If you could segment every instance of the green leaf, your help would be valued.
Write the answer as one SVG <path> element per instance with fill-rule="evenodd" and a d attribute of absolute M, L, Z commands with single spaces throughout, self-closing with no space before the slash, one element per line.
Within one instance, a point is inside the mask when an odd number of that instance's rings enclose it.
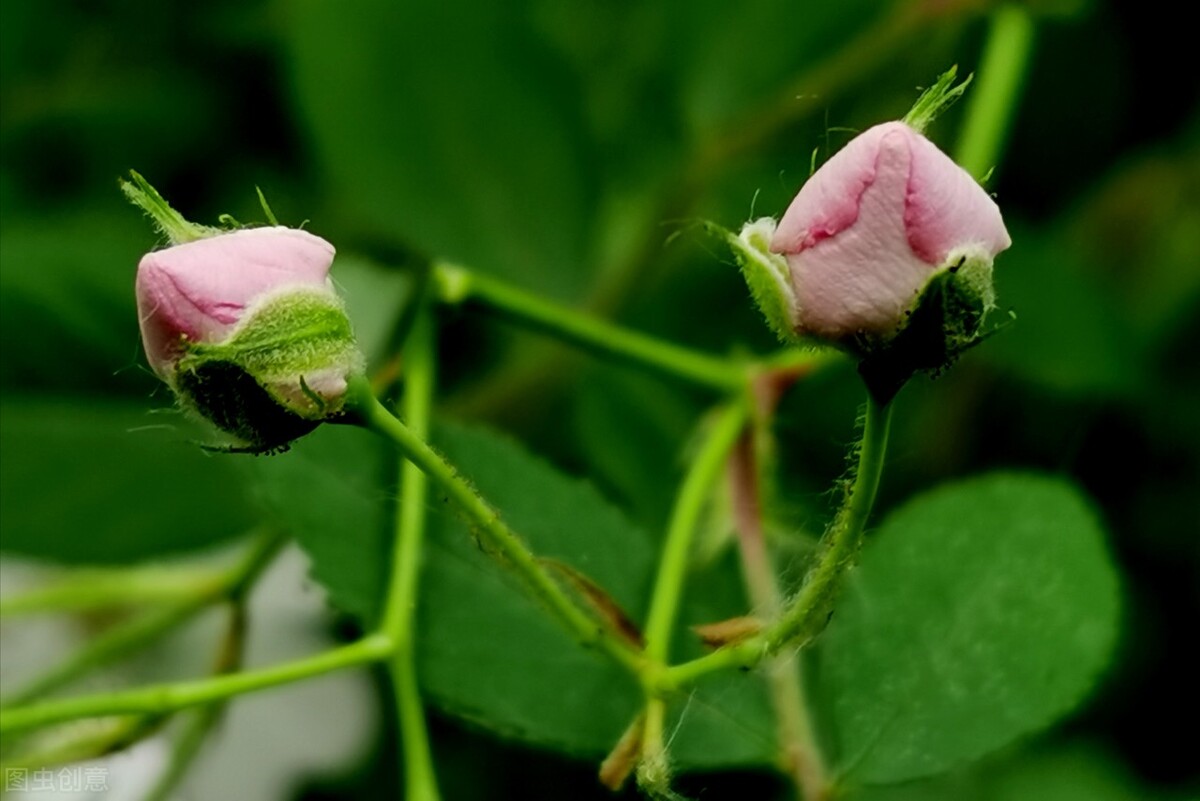
<path fill-rule="evenodd" d="M 528 597 L 520 582 L 484 551 L 469 529 L 434 491 L 428 500 L 432 511 L 418 622 L 419 670 L 425 691 L 432 700 L 456 714 L 512 736 L 574 752 L 601 754 L 615 742 L 638 708 L 640 691 L 621 669 L 601 655 L 582 648 Z M 254 462 L 266 498 L 312 556 L 314 576 L 328 588 L 335 604 L 368 622 L 377 617 L 384 591 L 393 489 L 391 458 L 368 433 L 329 427 L 295 444 L 294 452 Z M 561 475 L 508 440 L 480 430 L 443 426 L 435 440 L 444 453 L 540 555 L 565 562 L 603 586 L 624 609 L 636 615 L 646 592 L 652 557 L 651 544 L 589 486 Z"/>
<path fill-rule="evenodd" d="M 274 517 L 287 528 L 313 560 L 312 575 L 329 591 L 333 604 L 368 624 L 375 621 L 382 607 L 382 596 L 388 573 L 391 499 L 395 498 L 395 468 L 390 454 L 374 436 L 362 429 L 324 426 L 294 443 L 285 454 L 256 458 L 247 464 L 260 496 Z"/>
<path fill-rule="evenodd" d="M 594 364 L 588 366 L 574 397 L 573 429 L 594 480 L 645 525 L 659 527 L 665 524 L 670 510 L 687 439 L 702 408 L 680 387 L 612 365 Z"/>
<path fill-rule="evenodd" d="M 154 241 L 134 210 L 118 216 L 80 215 L 48 222 L 28 219 L 7 221 L 0 242 L 0 335 L 8 345 L 0 365 L 0 386 L 7 392 L 65 391 L 142 392 L 156 383 L 145 368 L 139 340 L 134 294 L 134 281 L 138 260 Z"/>
<path fill-rule="evenodd" d="M 774 717 L 761 671 L 720 673 L 709 676 L 690 689 L 686 697 L 674 699 L 670 749 L 673 763 L 682 768 L 694 767 L 708 769 L 775 766 L 778 756 Z M 672 657 L 676 662 L 699 657 L 708 651 L 691 626 L 724 620 L 746 614 L 748 606 L 739 555 L 730 547 L 717 559 L 690 573 L 673 640 Z"/>
<path fill-rule="evenodd" d="M 1063 237 L 1039 238 L 1031 232 L 1015 231 L 1013 252 L 1000 255 L 995 270 L 998 307 L 1015 311 L 1016 321 L 979 351 L 1018 375 L 1061 392 L 1089 396 L 1127 396 L 1137 394 L 1146 384 L 1144 363 L 1134 329 L 1122 308 L 1079 263 L 1076 247 Z"/>
<path fill-rule="evenodd" d="M 153 415 L 150 401 L 123 402 L 92 400 L 86 405 L 59 401 L 5 400 L 0 417 L 0 448 L 5 456 L 0 466 L 0 542 L 6 552 L 71 563 L 117 563 L 160 556 L 206 546 L 243 534 L 255 521 L 236 470 L 229 460 L 206 453 L 196 446 L 196 432 L 174 409 Z"/>
<path fill-rule="evenodd" d="M 582 648 L 526 595 L 517 578 L 506 573 L 473 538 L 469 529 L 451 509 L 434 516 L 421 610 L 419 668 L 424 688 L 436 702 L 458 713 L 527 740 L 583 753 L 602 754 L 615 742 L 637 710 L 641 693 L 625 672 L 602 655 Z M 541 557 L 563 561 L 602 586 L 623 609 L 639 618 L 653 556 L 649 541 L 588 485 L 561 475 L 510 442 L 480 430 L 444 426 L 439 432 L 438 445 L 480 492 L 500 508 L 506 520 Z"/>
<path fill-rule="evenodd" d="M 818 691 L 829 710 L 836 735 L 837 769 L 860 783 L 892 783 L 934 774 L 987 753 L 1058 720 L 1082 701 L 1108 662 L 1116 637 L 1119 609 L 1118 583 L 1105 546 L 1103 529 L 1086 500 L 1071 485 L 1055 478 L 1016 474 L 993 474 L 941 488 L 914 500 L 889 517 L 867 547 L 816 653 Z"/>
<path fill-rule="evenodd" d="M 431 512 L 418 618 L 419 673 L 426 696 L 444 709 L 507 736 L 596 759 L 610 749 L 641 706 L 642 691 L 625 671 L 600 654 L 584 649 L 529 597 L 520 581 L 493 558 L 447 501 L 432 490 L 428 503 Z M 313 558 L 313 576 L 328 588 L 334 603 L 369 624 L 379 616 L 387 571 L 395 471 L 390 454 L 366 432 L 328 426 L 297 442 L 290 453 L 251 461 L 263 497 Z M 442 425 L 434 443 L 539 555 L 568 564 L 604 588 L 634 620 L 640 620 L 649 592 L 655 556 L 654 545 L 588 485 L 560 473 L 509 440 L 481 429 Z M 766 763 L 773 752 L 761 687 L 755 676 L 735 675 L 705 685 L 693 696 L 676 699 L 680 768 Z M 712 587 L 704 580 L 696 593 L 704 596 Z M 736 570 L 724 582 L 737 585 Z"/>
<path fill-rule="evenodd" d="M 990 762 L 945 776 L 901 785 L 862 788 L 849 794 L 848 801 L 961 801 L 966 798 L 978 801 L 1141 801 L 1156 797 L 1145 788 L 1139 787 L 1124 773 L 1115 757 L 1085 744 L 1060 745 L 1040 743 L 1033 748 L 996 763 Z"/>
<path fill-rule="evenodd" d="M 587 231 L 591 208 L 589 163 L 581 144 L 579 96 L 565 80 L 565 69 L 537 39 L 525 14 L 506 5 L 468 3 L 406 4 L 377 0 L 347 4 L 311 0 L 289 7 L 288 41 L 300 109 L 311 125 L 316 152 L 331 177 L 338 205 L 354 215 L 359 225 L 399 237 L 430 254 L 462 262 L 558 296 L 578 294 L 587 279 Z M 330 46 L 332 42 L 354 42 L 352 50 Z"/>
<path fill-rule="evenodd" d="M 390 270 L 354 254 L 339 253 L 334 263 L 331 275 L 340 296 L 344 299 L 358 345 L 365 355 L 369 366 L 376 367 L 387 357 L 395 327 L 401 315 L 403 304 L 411 294 L 412 284 L 410 276 L 395 270 Z"/>
<path fill-rule="evenodd" d="M 995 775 L 990 783 L 993 801 L 1024 801 L 1035 798 L 1039 801 L 1147 801 L 1155 795 L 1138 786 L 1122 770 L 1116 757 L 1093 748 L 1075 746 L 1031 753 L 1003 771 L 992 771 Z"/>
<path fill-rule="evenodd" d="M 874 0 L 851 0 L 847 2 L 808 4 L 802 10 L 773 0 L 749 0 L 731 8 L 728 3 L 691 1 L 675 7 L 669 29 L 675 33 L 670 52 L 676 60 L 681 105 L 689 128 L 704 135 L 728 126 L 730 121 L 778 98 L 779 93 L 814 63 L 830 57 L 888 7 Z M 788 99 L 792 104 L 799 101 L 794 95 Z M 863 59 L 876 55 L 867 51 Z"/>

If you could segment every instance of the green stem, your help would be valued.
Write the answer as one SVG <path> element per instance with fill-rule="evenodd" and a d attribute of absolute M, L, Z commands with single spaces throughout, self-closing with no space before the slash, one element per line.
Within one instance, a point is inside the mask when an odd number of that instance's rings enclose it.
<path fill-rule="evenodd" d="M 823 540 L 817 563 L 808 575 L 800 591 L 777 621 L 762 633 L 737 644 L 724 647 L 706 656 L 668 668 L 656 677 L 663 690 L 682 686 L 714 671 L 732 667 L 751 668 L 789 644 L 798 643 L 803 647 L 822 630 L 828 617 L 828 612 L 845 573 L 855 563 L 862 540 L 866 521 L 874 502 L 881 475 L 891 415 L 891 407 L 882 405 L 869 397 L 866 408 L 863 438 L 858 450 L 858 461 L 854 482 Z"/>
<path fill-rule="evenodd" d="M 783 610 L 783 598 L 776 580 L 776 570 L 766 543 L 762 515 L 763 500 L 762 483 L 765 443 L 769 437 L 768 412 L 761 405 L 753 426 L 744 432 L 730 461 L 729 477 L 744 578 L 750 600 L 757 613 L 768 619 L 776 619 Z M 804 688 L 801 662 L 796 654 L 775 654 L 765 664 L 764 677 L 775 713 L 781 768 L 790 776 L 802 800 L 817 801 L 826 797 L 828 788 L 826 771 L 810 717 Z"/>
<path fill-rule="evenodd" d="M 203 746 L 209 734 L 223 716 L 227 704 L 223 701 L 206 705 L 195 711 L 176 740 L 167 766 L 144 801 L 169 801 Z M 225 635 L 213 667 L 213 673 L 217 675 L 232 674 L 241 668 L 244 656 L 247 625 L 247 615 L 245 593 L 239 593 L 229 602 L 229 620 Z"/>
<path fill-rule="evenodd" d="M 501 519 L 499 513 L 480 497 L 455 469 L 384 407 L 372 394 L 369 383 L 362 377 L 351 381 L 345 408 L 357 416 L 356 422 L 389 440 L 443 492 L 454 501 L 475 527 L 479 534 L 524 580 L 532 594 L 586 646 L 598 648 L 638 675 L 643 671 L 643 656 L 577 605 L 546 571 L 525 543 Z"/>
<path fill-rule="evenodd" d="M 747 420 L 749 412 L 749 399 L 743 395 L 722 410 L 692 464 L 683 482 L 670 518 L 644 630 L 646 656 L 652 661 L 662 663 L 668 659 L 671 635 L 682 594 L 693 538 L 699 517 L 729 453 Z"/>
<path fill-rule="evenodd" d="M 669 657 L 671 637 L 683 591 L 692 544 L 698 521 L 726 459 L 749 415 L 749 396 L 743 393 L 720 412 L 684 478 L 669 521 L 644 632 L 646 657 L 655 665 L 664 665 Z M 666 705 L 659 688 L 650 681 L 656 673 L 648 671 L 642 675 L 646 683 L 647 696 L 642 737 L 639 781 L 643 787 L 661 793 L 669 785 L 669 759 L 663 736 Z"/>
<path fill-rule="evenodd" d="M 404 797 L 410 801 L 439 801 L 439 794 L 416 670 L 414 629 L 422 546 L 426 524 L 427 481 L 424 473 L 411 461 L 403 459 L 400 469 L 400 497 L 396 514 L 396 533 L 392 563 L 392 573 L 382 629 L 395 642 L 395 652 L 389 664 L 397 709 L 406 789 Z M 403 413 L 414 436 L 428 437 L 435 380 L 435 335 L 431 309 L 425 308 L 416 317 L 405 348 Z"/>
<path fill-rule="evenodd" d="M 210 596 L 220 591 L 225 579 L 225 573 L 211 568 L 166 568 L 156 567 L 131 570 L 100 570 L 72 571 L 69 577 L 15 596 L 0 599 L 0 616 L 17 616 L 53 612 L 80 611 L 131 606 L 146 603 L 174 602 L 193 599 L 198 596 Z"/>
<path fill-rule="evenodd" d="M 778 624 L 769 631 L 766 643 L 771 652 L 776 652 L 783 644 L 797 640 L 806 644 L 823 626 L 843 574 L 856 563 L 865 530 L 865 525 L 874 503 L 881 477 L 890 425 L 891 405 L 883 406 L 869 396 L 866 406 L 863 435 L 853 485 L 824 539 L 817 567 L 807 578 L 799 594 Z"/>
<path fill-rule="evenodd" d="M 188 770 L 197 756 L 212 730 L 223 714 L 225 705 L 221 703 L 212 703 L 194 711 L 175 741 L 168 764 L 152 789 L 145 797 L 144 801 L 170 801 L 172 794 L 186 775 Z"/>
<path fill-rule="evenodd" d="M 154 685 L 128 690 L 47 701 L 39 704 L 5 710 L 0 717 L 0 734 L 10 734 L 46 725 L 79 718 L 129 714 L 162 714 L 217 701 L 258 690 L 287 684 L 338 670 L 376 662 L 389 657 L 394 649 L 391 639 L 376 633 L 348 645 L 310 657 L 263 669 L 203 679 Z"/>
<path fill-rule="evenodd" d="M 665 727 L 666 705 L 665 700 L 660 696 L 653 696 L 648 699 L 642 717 L 643 723 L 640 760 L 638 764 L 637 776 L 639 786 L 652 797 L 669 797 L 670 775 L 670 766 L 669 757 L 665 743 Z"/>
<path fill-rule="evenodd" d="M 56 738 L 48 746 L 35 750 L 7 754 L 0 764 L 0 775 L 7 775 L 14 771 L 30 771 L 50 768 L 59 765 L 97 759 L 122 750 L 157 733 L 163 722 L 162 716 L 129 716 L 109 719 Z"/>
<path fill-rule="evenodd" d="M 238 563 L 224 572 L 204 574 L 205 578 L 189 588 L 194 594 L 180 602 L 159 609 L 155 609 L 112 627 L 89 641 L 77 652 L 4 701 L 3 707 L 22 705 L 60 689 L 92 670 L 135 652 L 166 632 L 174 629 L 222 598 L 235 598 L 245 593 L 285 541 L 280 532 L 268 531 L 257 538 Z M 92 586 L 103 591 L 89 596 L 85 593 L 75 595 L 73 601 L 107 599 L 111 602 L 116 596 L 109 585 L 119 578 L 114 574 Z M 52 595 L 64 600 L 69 594 L 58 593 L 56 588 Z M 165 576 L 141 587 L 157 585 Z"/>
<path fill-rule="evenodd" d="M 36 678 L 11 696 L 4 699 L 3 706 L 6 715 L 9 708 L 27 704 L 67 686 L 89 672 L 138 651 L 163 634 L 181 625 L 208 607 L 213 599 L 209 597 L 199 597 L 186 602 L 147 612 L 126 622 L 115 625 L 91 639 L 77 651 Z"/>
<path fill-rule="evenodd" d="M 599 356 L 618 360 L 672 377 L 721 391 L 733 391 L 745 385 L 745 369 L 738 364 L 635 332 L 544 299 L 488 277 L 449 265 L 437 265 L 434 279 L 441 302 L 451 304 L 470 304 L 534 329 L 547 332 L 564 341 L 574 344 Z"/>
<path fill-rule="evenodd" d="M 968 97 L 965 121 L 955 156 L 958 163 L 975 177 L 981 179 L 997 164 L 1015 113 L 1017 102 L 1032 51 L 1034 27 L 1030 13 L 1024 5 L 1004 3 L 993 12 L 988 35 L 975 83 Z"/>

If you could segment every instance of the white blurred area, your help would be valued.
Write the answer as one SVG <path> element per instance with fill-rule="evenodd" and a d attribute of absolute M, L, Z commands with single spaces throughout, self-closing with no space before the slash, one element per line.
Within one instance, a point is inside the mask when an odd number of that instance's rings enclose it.
<path fill-rule="evenodd" d="M 365 759 L 380 725 L 377 697 L 363 669 L 351 669 L 234 698 L 172 797 L 172 801 L 288 801 L 305 780 L 350 770 Z M 308 578 L 309 562 L 295 545 L 285 548 L 258 580 L 248 604 L 249 622 L 244 665 L 250 669 L 318 653 L 336 645 L 329 634 L 332 617 L 324 591 Z M 173 739 L 188 719 L 183 714 L 163 731 L 125 751 L 103 759 L 14 776 L 0 776 L 4 801 L 143 801 L 169 760 Z M 63 692 L 70 694 L 207 676 L 226 622 L 225 609 L 217 606 L 118 667 L 87 676 Z M 0 622 L 0 694 L 9 695 L 50 665 L 56 664 L 87 639 L 89 626 L 85 618 L 57 613 L 14 617 Z M 9 596 L 63 575 L 62 571 L 7 558 L 0 560 L 0 593 Z M 237 554 L 222 553 L 224 564 Z"/>

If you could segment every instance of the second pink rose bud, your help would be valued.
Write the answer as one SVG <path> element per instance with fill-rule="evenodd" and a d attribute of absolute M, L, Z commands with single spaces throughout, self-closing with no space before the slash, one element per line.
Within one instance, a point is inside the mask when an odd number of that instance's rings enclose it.
<path fill-rule="evenodd" d="M 777 225 L 769 218 L 748 224 L 740 239 L 758 249 L 762 259 L 783 258 L 787 267 L 774 266 L 781 292 L 786 296 L 781 305 L 793 333 L 860 349 L 864 343 L 886 342 L 903 329 L 935 274 L 962 268 L 975 272 L 975 284 L 986 297 L 980 299 L 985 307 L 992 305 L 990 271 L 994 257 L 1012 244 L 997 206 L 981 186 L 925 137 L 903 122 L 889 122 L 868 129 L 833 156 L 807 180 Z"/>

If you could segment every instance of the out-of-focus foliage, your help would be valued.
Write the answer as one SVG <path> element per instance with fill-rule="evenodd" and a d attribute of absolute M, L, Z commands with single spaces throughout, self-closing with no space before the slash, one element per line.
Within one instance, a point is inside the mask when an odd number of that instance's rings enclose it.
<path fill-rule="evenodd" d="M 240 536 L 269 508 L 298 511 L 300 500 L 375 493 L 374 521 L 356 525 L 316 509 L 293 521 L 337 605 L 368 615 L 381 582 L 390 459 L 322 460 L 325 446 L 355 448 L 355 431 L 327 430 L 276 463 L 200 454 L 192 445 L 207 435 L 184 424 L 142 362 L 132 292 L 134 267 L 155 238 L 116 192 L 116 176 L 136 167 L 193 219 L 257 219 L 256 184 L 283 220 L 330 238 L 341 252 L 335 269 L 374 365 L 382 369 L 414 255 L 449 258 L 694 347 L 730 353 L 774 347 L 732 264 L 689 224 L 700 215 L 732 227 L 753 214 L 779 214 L 810 169 L 857 130 L 905 112 L 918 87 L 954 62 L 966 73 L 977 65 L 987 3 L 908 0 L 819 3 L 620 0 L 404 3 L 5 0 L 0 6 L 0 481 L 0 549 L 62 562 L 124 562 L 192 550 Z M 920 381 L 901 394 L 879 516 L 940 481 L 1001 468 L 1039 469 L 1083 488 L 1107 531 L 1126 601 L 1124 633 L 1109 673 L 1067 727 L 950 778 L 863 794 L 868 799 L 982 798 L 1123 799 L 1197 788 L 1194 746 L 1179 736 L 1200 714 L 1188 636 L 1200 611 L 1197 488 L 1200 476 L 1200 127 L 1196 75 L 1174 72 L 1172 55 L 1193 46 L 1164 1 L 1097 0 L 1093 3 L 1036 3 L 1037 47 L 1009 146 L 991 182 L 1015 240 L 997 264 L 999 303 L 1017 319 L 937 382 Z M 638 614 L 653 554 L 706 394 L 587 359 L 497 324 L 457 313 L 444 316 L 441 409 L 506 430 L 554 470 L 503 440 L 448 427 L 466 468 L 477 451 L 514 449 L 512 478 L 545 468 L 551 495 L 564 473 L 588 478 L 597 491 L 579 490 L 633 562 L 626 572 L 600 576 Z M 831 482 L 841 474 L 859 397 L 852 371 L 838 367 L 799 386 L 784 400 L 776 427 L 781 472 L 772 510 L 777 559 L 794 580 L 829 511 Z M 593 783 L 593 766 L 487 736 L 448 718 L 436 723 L 434 748 L 447 798 L 606 797 Z M 758 698 L 726 676 L 681 706 L 680 759 L 688 765 L 761 764 L 772 736 Z M 732 554 L 716 553 L 693 574 L 684 619 L 712 620 L 746 611 Z M 438 515 L 427 599 L 484 567 L 453 515 Z M 391 732 L 384 732 L 377 761 L 311 791 L 309 798 L 394 798 Z M 713 798 L 771 797 L 781 786 L 762 769 L 685 776 L 681 789 Z M 432 697 L 470 719 L 495 723 L 485 676 L 429 678 Z M 738 731 L 742 757 L 705 760 L 724 725 Z M 621 721 L 597 708 L 595 739 L 570 745 L 590 755 Z M 929 132 L 952 151 L 962 109 L 956 106 Z M 563 676 L 541 678 L 531 654 L 529 691 L 566 692 Z M 478 593 L 517 598 L 506 580 L 483 572 Z M 559 530 L 577 568 L 587 542 Z M 453 663 L 446 650 L 429 650 L 426 670 Z M 1081 736 L 1102 746 L 1084 749 L 1059 744 Z M 340 538 L 305 535 L 341 524 Z"/>

